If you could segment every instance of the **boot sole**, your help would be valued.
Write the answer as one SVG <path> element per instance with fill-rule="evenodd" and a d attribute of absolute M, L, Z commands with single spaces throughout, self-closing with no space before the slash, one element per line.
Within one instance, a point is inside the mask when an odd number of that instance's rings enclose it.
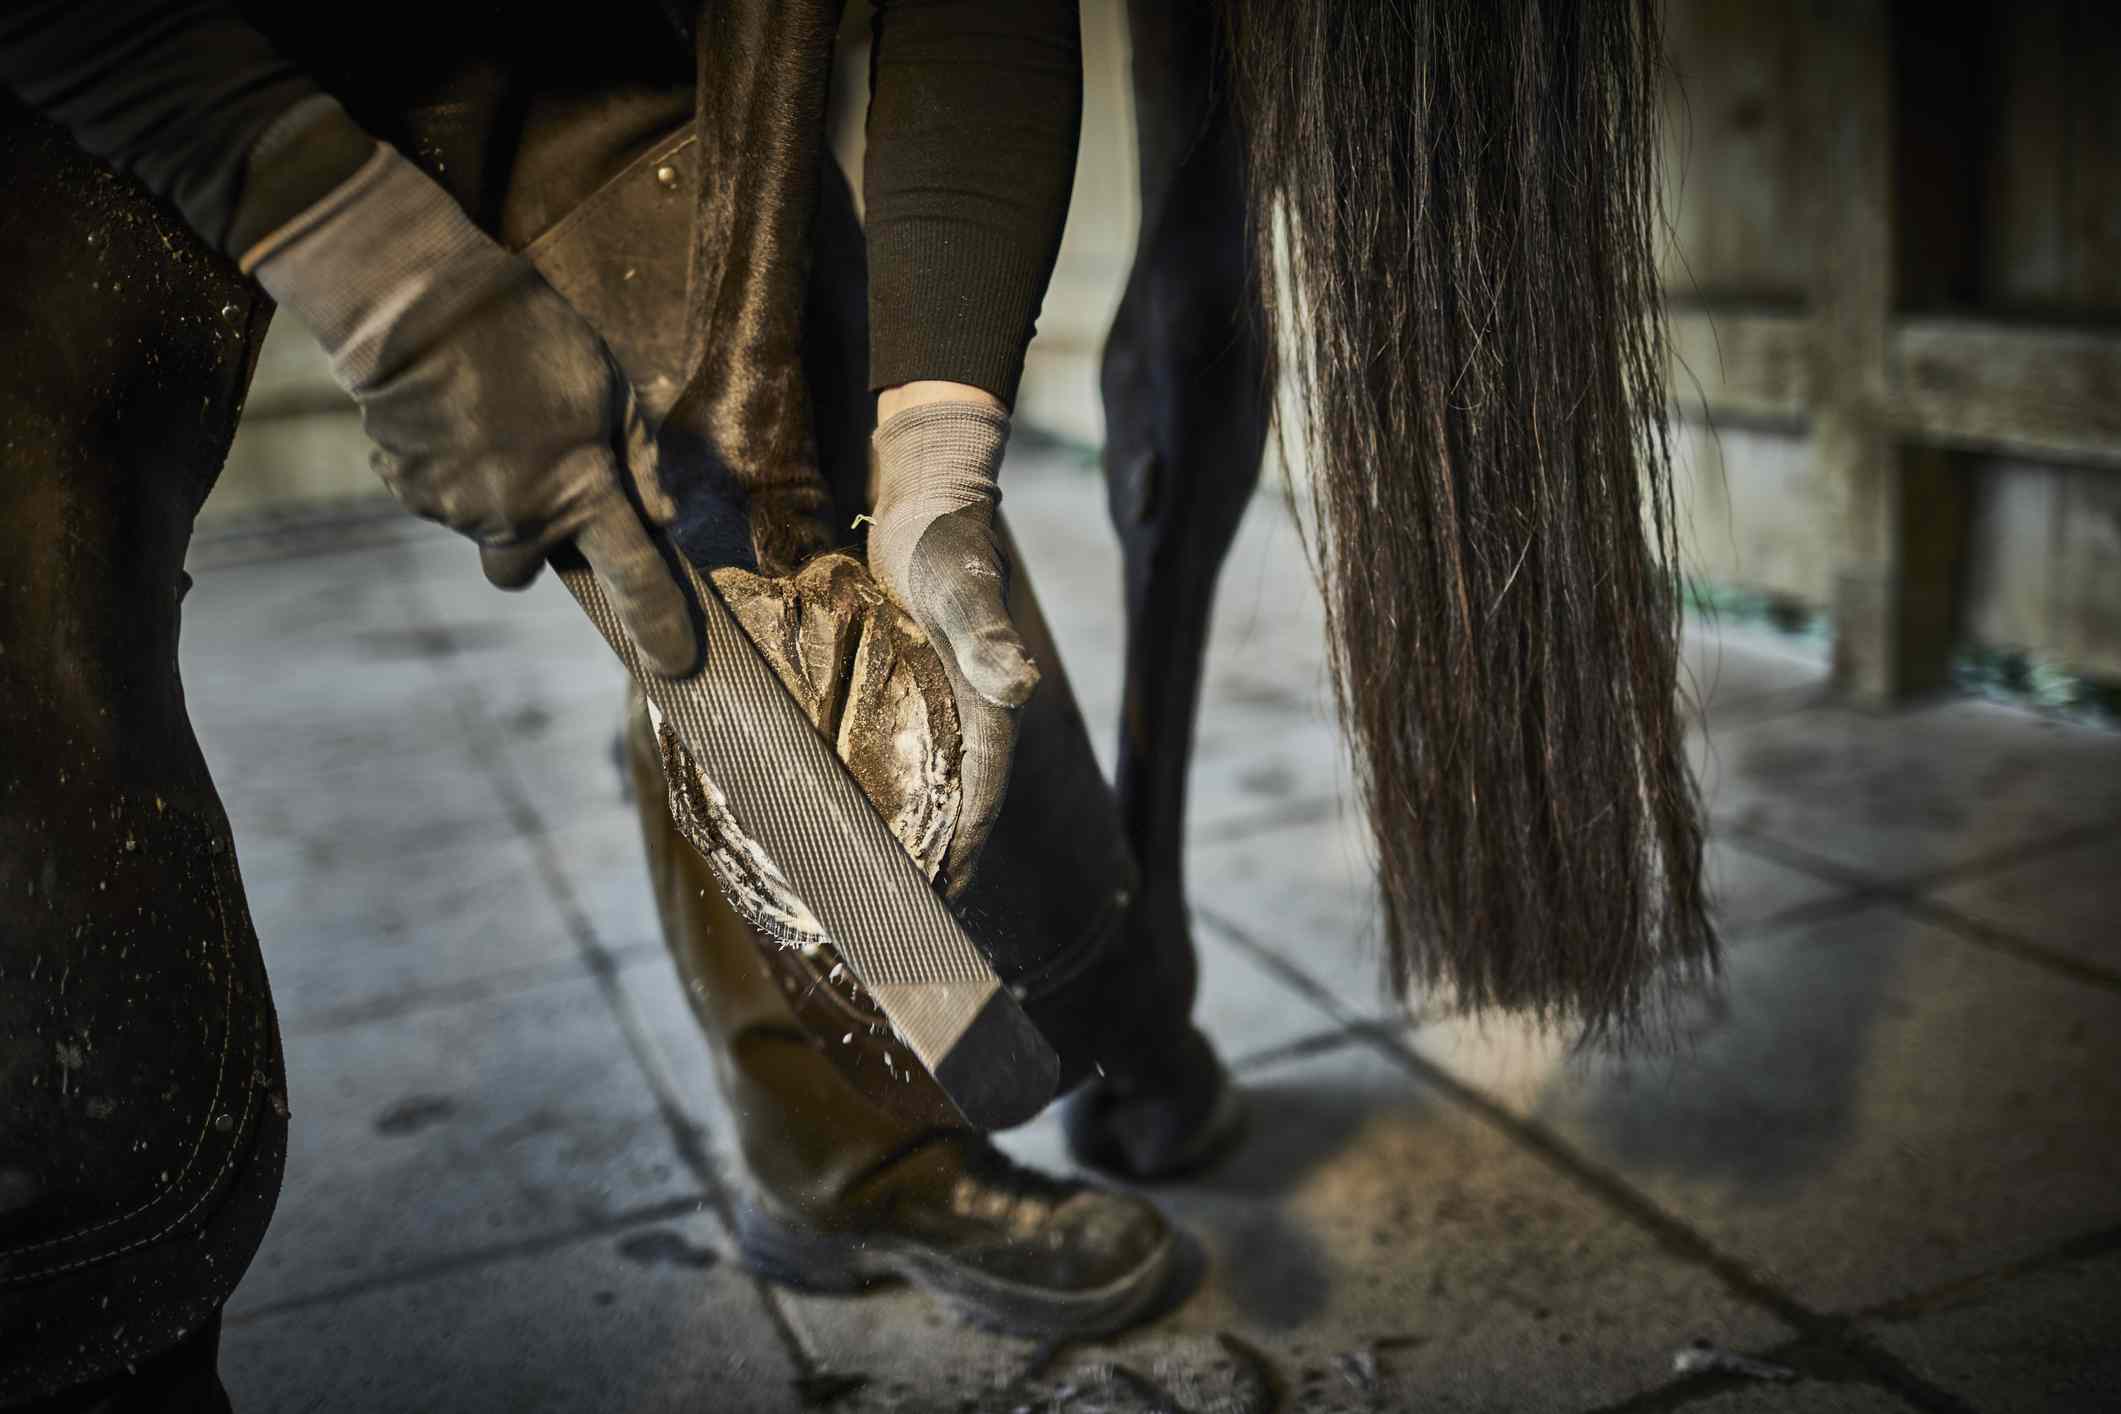
<path fill-rule="evenodd" d="M 749 1270 L 776 1284 L 815 1294 L 850 1296 L 899 1279 L 938 1294 L 975 1325 L 1014 1334 L 1041 1337 L 1094 1337 L 1123 1329 L 1155 1301 L 1171 1275 L 1176 1244 L 1168 1234 L 1132 1272 L 1100 1287 L 1063 1293 L 988 1276 L 949 1262 L 914 1244 L 856 1234 L 821 1232 L 778 1218 L 754 1204 L 743 1204 L 737 1215 L 735 1240 Z"/>

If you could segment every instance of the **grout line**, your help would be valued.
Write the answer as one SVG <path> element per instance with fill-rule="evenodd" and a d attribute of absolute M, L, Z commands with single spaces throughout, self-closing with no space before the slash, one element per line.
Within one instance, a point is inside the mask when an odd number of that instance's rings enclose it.
<path fill-rule="evenodd" d="M 290 1016 L 282 1014 L 280 1024 L 283 1035 L 294 1038 L 322 1035 L 371 1023 L 390 1020 L 492 998 L 511 996 L 580 975 L 581 960 L 577 955 L 564 960 L 509 968 L 480 977 L 411 988 L 343 1005 Z"/>
<path fill-rule="evenodd" d="M 1859 889 L 1847 889 L 1827 896 L 1792 904 L 1756 919 L 1731 927 L 1719 927 L 1720 934 L 1726 941 L 1738 943 L 1832 920 L 1863 911 L 1883 901 L 1875 895 Z"/>
<path fill-rule="evenodd" d="M 2112 992 L 2121 992 L 2121 972 L 2028 940 L 1968 916 L 1925 896 L 1905 899 L 1902 905 L 1913 915 L 1959 936 L 1965 942 L 2023 961 L 2078 982 Z"/>
<path fill-rule="evenodd" d="M 1969 1406 L 1952 1394 L 1925 1381 L 1891 1353 L 1873 1344 L 1849 1319 L 1818 1313 L 1664 1210 L 1617 1175 L 1590 1161 L 1545 1128 L 1514 1114 L 1490 1096 L 1413 1051 L 1393 1032 L 1380 1026 L 1355 1027 L 1358 1037 L 1420 1080 L 1475 1115 L 1632 1223 L 1669 1255 L 1708 1272 L 1731 1294 L 1775 1316 L 1806 1340 L 1849 1355 L 1875 1384 L 1934 1414 L 1969 1414 Z M 1318 981 L 1227 919 L 1207 910 L 1196 910 L 1199 916 L 1316 1005 L 1348 1024 L 1356 1021 Z"/>
<path fill-rule="evenodd" d="M 1911 916 L 1954 933 L 1965 942 L 2103 990 L 2121 991 L 2121 973 L 1975 919 L 1930 896 L 1929 891 L 1940 883 L 1956 882 L 1987 871 L 1986 867 L 1967 866 L 1924 877 L 1908 884 L 1863 877 L 1835 863 L 1743 826 L 1727 826 L 1723 831 L 1733 844 L 1747 852 L 1806 872 L 1851 891 L 1840 901 L 1861 905 L 1878 903 L 1894 905 Z M 2114 830 L 2109 824 L 2052 837 L 2046 842 L 2058 851 L 2105 838 Z M 2040 858 L 2052 850 L 2030 846 L 1993 865 L 1998 869 Z M 1815 905 L 1799 905 L 1774 919 L 1778 926 Z"/>
<path fill-rule="evenodd" d="M 332 1304 L 515 1258 L 548 1252 L 651 1222 L 659 1222 L 696 1213 L 708 1205 L 704 1196 L 696 1194 L 681 1198 L 669 1199 L 600 1217 L 563 1230 L 490 1245 L 363 1278 L 313 1292 L 282 1298 L 226 1315 L 224 1325 L 234 1328 L 319 1306 Z"/>
<path fill-rule="evenodd" d="M 710 1202 L 732 1238 L 737 1229 L 734 1202 L 711 1155 L 707 1128 L 687 1113 L 658 1057 L 644 1023 L 619 982 L 617 957 L 597 939 L 594 929 L 559 867 L 554 840 L 541 826 L 535 810 L 505 764 L 495 763 L 496 783 L 510 803 L 510 813 L 538 856 L 540 875 L 566 920 L 650 1090 L 681 1162 L 707 1189 Z M 819 1365 L 791 1324 L 775 1290 L 764 1278 L 753 1274 L 752 1285 L 798 1376 L 817 1374 Z"/>
<path fill-rule="evenodd" d="M 1851 1312 L 1845 1319 L 1868 1324 L 1897 1324 L 1983 1302 L 2017 1280 L 2057 1268 L 2121 1252 L 2121 1227 L 2112 1227 L 2074 1237 L 2045 1251 L 1995 1269 Z M 1754 1382 L 1740 1375 L 1702 1374 L 1688 1376 L 1591 1411 L 1586 1414 L 1666 1414 Z M 1821 1373 L 1807 1368 L 1809 1356 L 1823 1354 L 1830 1359 L 1837 1352 L 1823 1351 L 1812 1339 L 1802 1338 L 1753 1353 L 1753 1358 L 1793 1367 L 1805 1378 L 1818 1378 Z"/>
<path fill-rule="evenodd" d="M 1983 1300 L 2006 1284 L 2057 1268 L 2121 1253 L 2121 1226 L 2114 1226 L 2073 1237 L 2046 1250 L 1990 1270 L 1871 1306 L 1853 1314 L 1856 1319 L 1894 1325 Z"/>
<path fill-rule="evenodd" d="M 186 567 L 207 571 L 400 548 L 420 542 L 427 534 L 417 520 L 385 492 L 372 497 L 355 498 L 311 514 L 278 517 L 262 513 L 235 516 L 197 532 L 187 546 Z"/>
<path fill-rule="evenodd" d="M 1874 897 L 1884 897 L 1893 886 L 1877 877 L 1853 870 L 1830 857 L 1784 843 L 1752 827 L 1736 821 L 1713 822 L 1711 830 L 1746 852 L 1801 871 L 1854 892 Z"/>
<path fill-rule="evenodd" d="M 1361 1039 L 1350 1027 L 1337 1027 L 1330 1030 L 1312 1033 L 1294 1040 L 1254 1051 L 1226 1062 L 1227 1069 L 1234 1075 L 1242 1075 L 1281 1064 L 1328 1054 L 1357 1043 Z"/>
<path fill-rule="evenodd" d="M 1976 859 L 1931 870 L 1901 879 L 1885 878 L 1855 870 L 1833 858 L 1787 842 L 1757 827 L 1729 819 L 1711 824 L 1713 830 L 1749 851 L 1846 887 L 1883 895 L 1900 896 L 1928 892 L 1970 881 L 2121 834 L 2121 821 L 2107 819 L 2045 835 Z"/>
<path fill-rule="evenodd" d="M 560 865 L 554 838 L 494 741 L 493 727 L 475 683 L 458 678 L 438 662 L 435 670 L 450 678 L 454 704 L 475 761 L 488 775 L 502 799 L 512 827 L 524 838 L 535 856 L 539 877 L 598 987 L 651 1094 L 680 1162 L 701 1183 L 706 1199 L 732 1240 L 737 1229 L 734 1199 L 709 1149 L 707 1126 L 687 1114 L 671 1080 L 664 1072 L 645 1024 L 619 981 L 617 955 L 602 943 Z M 798 1378 L 815 1375 L 822 1367 L 790 1320 L 774 1288 L 761 1276 L 750 1274 L 752 1287 Z"/>
<path fill-rule="evenodd" d="M 1341 813 L 1345 803 L 1337 796 L 1303 799 L 1274 813 L 1263 810 L 1257 815 L 1238 816 L 1189 830 L 1188 848 L 1217 845 L 1248 839 L 1282 829 L 1316 825 L 1333 819 Z"/>
<path fill-rule="evenodd" d="M 2121 820 L 2105 819 L 2043 835 L 1968 861 L 1943 867 L 1890 882 L 1891 886 L 1914 892 L 1927 892 L 1975 880 L 2121 834 Z"/>

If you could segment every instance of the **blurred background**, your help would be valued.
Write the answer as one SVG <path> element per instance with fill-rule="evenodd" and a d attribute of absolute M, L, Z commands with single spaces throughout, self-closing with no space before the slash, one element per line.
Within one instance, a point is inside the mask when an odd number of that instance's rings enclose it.
<path fill-rule="evenodd" d="M 1690 574 L 1720 608 L 1833 637 L 1839 678 L 1858 699 L 1885 702 L 1958 681 L 2020 689 L 2050 703 L 2111 701 L 2099 687 L 2121 679 L 2121 385 L 2121 9 L 2089 0 L 1961 7 L 1788 5 L 1760 0 L 1691 0 L 1670 6 L 1669 243 L 1666 251 Z M 1119 0 L 1083 0 L 1087 87 L 1081 156 L 1069 227 L 1024 384 L 1018 421 L 1087 449 L 1102 442 L 1096 361 L 1132 255 L 1137 213 L 1124 9 Z M 379 495 L 345 404 L 304 332 L 282 320 L 269 338 L 237 445 L 205 515 L 210 523 Z M 838 148 L 858 173 L 867 25 L 850 15 L 836 105 Z"/>

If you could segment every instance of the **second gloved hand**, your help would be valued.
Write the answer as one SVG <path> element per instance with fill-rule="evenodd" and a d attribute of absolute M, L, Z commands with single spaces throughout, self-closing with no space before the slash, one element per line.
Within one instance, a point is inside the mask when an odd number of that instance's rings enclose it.
<path fill-rule="evenodd" d="M 886 419 L 873 436 L 878 502 L 868 541 L 871 573 L 927 634 L 950 677 L 964 742 L 961 816 L 944 868 L 950 891 L 962 889 L 1001 807 L 1016 738 L 1016 714 L 1038 683 L 1039 674 L 1007 612 L 1008 570 L 992 525 L 999 496 L 995 480 L 1008 430 L 1008 417 L 997 409 L 968 401 L 915 406 Z"/>
<path fill-rule="evenodd" d="M 657 480 L 655 445 L 620 369 L 596 331 L 527 264 L 481 232 L 443 189 L 386 145 L 328 196 L 246 253 L 242 263 L 276 299 L 306 322 L 331 356 L 336 377 L 361 407 L 364 427 L 376 446 L 374 465 L 404 505 L 477 541 L 487 578 L 503 588 L 522 588 L 536 577 L 549 550 L 571 540 L 601 580 L 621 618 L 653 668 L 673 677 L 691 671 L 699 656 L 688 601 L 650 537 L 649 523 L 668 524 L 676 509 Z"/>

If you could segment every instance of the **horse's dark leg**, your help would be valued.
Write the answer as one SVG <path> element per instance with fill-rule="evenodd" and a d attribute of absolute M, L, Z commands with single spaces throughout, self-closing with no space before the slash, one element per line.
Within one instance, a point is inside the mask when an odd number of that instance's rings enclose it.
<path fill-rule="evenodd" d="M 1238 133 L 1215 69 L 1220 51 L 1205 7 L 1138 0 L 1131 12 L 1142 169 L 1143 223 L 1134 268 L 1105 350 L 1101 385 L 1108 426 L 1105 461 L 1110 511 L 1123 548 L 1127 654 L 1116 785 L 1131 841 L 1144 872 L 1143 922 L 1174 939 L 1187 933 L 1182 869 L 1185 788 L 1213 597 L 1220 568 L 1258 480 L 1269 416 L 1260 325 L 1249 277 L 1244 176 Z M 1183 963 L 1190 982 L 1191 945 Z"/>
<path fill-rule="evenodd" d="M 1195 0 L 1136 0 L 1130 10 L 1141 167 L 1142 225 L 1134 267 L 1104 353 L 1102 389 L 1108 427 L 1105 460 L 1111 514 L 1123 546 L 1127 634 L 1117 789 L 1126 829 L 1144 877 L 1132 924 L 1130 983 L 1153 1001 L 1168 1045 L 1139 1052 L 1139 1077 L 1115 1076 L 1111 1089 L 1164 1090 L 1170 1107 L 1196 1109 L 1204 1085 L 1220 1089 L 1220 1070 L 1184 1019 L 1190 1015 L 1198 975 L 1185 906 L 1183 863 L 1185 785 L 1217 574 L 1259 477 L 1269 413 L 1260 320 L 1249 276 L 1244 165 L 1211 5 Z M 1174 1136 L 1205 1121 L 1201 1115 L 1143 1117 L 1139 1129 Z M 1165 1166 L 1147 1154 L 1159 1141 L 1143 1138 L 1136 1157 L 1115 1164 L 1141 1173 Z"/>

